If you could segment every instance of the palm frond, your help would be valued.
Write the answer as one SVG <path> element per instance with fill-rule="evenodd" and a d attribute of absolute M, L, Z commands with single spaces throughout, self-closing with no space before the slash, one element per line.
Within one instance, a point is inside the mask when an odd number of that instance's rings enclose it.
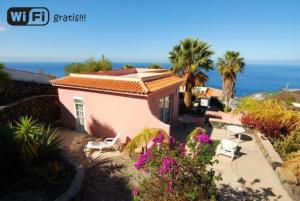
<path fill-rule="evenodd" d="M 136 148 L 141 147 L 141 146 L 146 147 L 147 144 L 163 130 L 155 128 L 147 129 L 149 128 L 145 129 L 140 133 L 133 138 L 126 146 L 124 150 L 130 153 L 134 151 Z M 163 132 L 167 137 L 167 134 L 163 131 Z"/>

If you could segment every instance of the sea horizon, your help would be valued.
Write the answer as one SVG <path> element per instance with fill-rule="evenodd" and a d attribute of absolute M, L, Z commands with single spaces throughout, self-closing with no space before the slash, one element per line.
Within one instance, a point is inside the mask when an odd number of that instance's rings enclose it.
<path fill-rule="evenodd" d="M 262 64 L 253 63 L 249 63 L 251 64 L 246 64 L 244 73 L 237 76 L 236 93 L 237 96 L 244 96 L 256 93 L 265 92 L 275 92 L 281 90 L 287 86 L 291 89 L 300 89 L 300 64 L 294 63 L 296 64 L 274 64 L 260 63 Z M 41 72 L 54 75 L 57 77 L 61 77 L 65 76 L 64 67 L 71 63 L 78 63 L 74 62 L 48 61 L 50 62 L 42 61 L 26 61 L 24 62 L 3 62 L 6 67 L 8 68 L 27 71 L 32 72 Z M 215 69 L 205 73 L 209 76 L 209 80 L 206 85 L 208 86 L 221 89 L 222 87 L 221 77 L 219 75 L 215 65 Z M 146 68 L 152 63 L 148 62 L 112 62 L 113 66 L 113 69 L 119 69 L 126 64 L 130 64 L 142 68 Z M 171 67 L 171 63 L 163 62 L 164 63 L 157 62 L 167 69 Z"/>

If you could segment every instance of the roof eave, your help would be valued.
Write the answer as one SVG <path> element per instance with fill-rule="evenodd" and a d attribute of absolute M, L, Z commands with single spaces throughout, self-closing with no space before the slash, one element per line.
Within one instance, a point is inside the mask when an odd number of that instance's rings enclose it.
<path fill-rule="evenodd" d="M 54 83 L 51 84 L 56 87 L 67 88 L 71 88 L 72 90 L 72 88 L 76 89 L 85 90 L 95 91 L 102 92 L 113 93 L 118 94 L 139 96 L 146 97 L 150 94 L 149 93 L 145 93 L 131 92 L 119 91 L 113 90 L 101 89 L 86 87 L 82 87 L 70 85 L 65 85 Z"/>

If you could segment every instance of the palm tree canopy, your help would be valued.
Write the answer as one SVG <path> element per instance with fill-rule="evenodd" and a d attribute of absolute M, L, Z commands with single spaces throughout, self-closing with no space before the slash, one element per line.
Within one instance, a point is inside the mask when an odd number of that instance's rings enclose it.
<path fill-rule="evenodd" d="M 191 87 L 195 86 L 194 84 L 196 79 L 200 82 L 204 83 L 208 78 L 201 70 L 202 69 L 206 71 L 213 69 L 213 61 L 210 59 L 214 52 L 210 48 L 212 47 L 205 42 L 199 40 L 199 39 L 188 38 L 183 40 L 177 45 L 173 48 L 171 52 L 169 52 L 169 60 L 173 65 L 173 69 L 172 67 L 173 72 L 180 76 L 184 75 L 187 83 Z"/>
<path fill-rule="evenodd" d="M 243 57 L 240 57 L 240 53 L 239 52 L 231 51 L 227 51 L 224 55 L 224 57 L 223 58 L 219 58 L 218 61 L 217 66 L 218 64 L 218 70 L 221 75 L 223 79 L 227 79 L 226 78 L 235 80 L 236 78 L 236 74 L 239 73 L 243 73 L 244 68 L 245 64 L 244 59 Z"/>

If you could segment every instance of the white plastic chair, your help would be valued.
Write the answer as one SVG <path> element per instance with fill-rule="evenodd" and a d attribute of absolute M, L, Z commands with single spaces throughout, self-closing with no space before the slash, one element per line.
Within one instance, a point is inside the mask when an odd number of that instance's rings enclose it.
<path fill-rule="evenodd" d="M 91 149 L 99 149 L 100 153 L 102 150 L 102 149 L 107 148 L 112 148 L 116 150 L 117 152 L 118 150 L 116 143 L 119 138 L 120 138 L 121 134 L 119 133 L 118 133 L 115 138 L 106 138 L 103 142 L 95 141 L 89 141 L 86 146 L 86 148 Z"/>
<path fill-rule="evenodd" d="M 233 160 L 235 153 L 237 149 L 237 143 L 235 143 L 230 140 L 226 139 L 222 139 L 220 143 L 217 147 L 216 154 L 217 155 L 221 154 L 224 155 L 231 157 L 231 160 Z"/>

